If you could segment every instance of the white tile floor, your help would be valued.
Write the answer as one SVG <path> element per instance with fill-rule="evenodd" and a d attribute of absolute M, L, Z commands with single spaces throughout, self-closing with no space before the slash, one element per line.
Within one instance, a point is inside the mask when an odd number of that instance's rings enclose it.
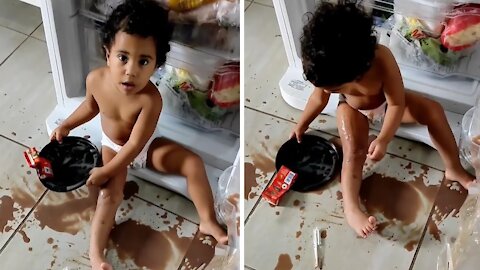
<path fill-rule="evenodd" d="M 64 194 L 47 191 L 39 182 L 34 171 L 26 166 L 22 152 L 29 146 L 40 148 L 48 142 L 45 119 L 55 106 L 56 100 L 45 38 L 39 9 L 16 0 L 2 0 L 0 6 L 0 147 L 2 151 L 0 177 L 0 269 L 89 269 L 88 252 L 88 241 L 90 230 L 89 220 L 93 213 L 94 200 L 86 188 Z M 196 269 L 204 263 L 208 263 L 214 254 L 213 240 L 198 233 L 198 216 L 192 203 L 183 197 L 139 179 L 129 176 L 127 180 L 126 197 L 116 217 L 117 225 L 112 233 L 108 257 L 118 269 L 189 269 Z"/>
<path fill-rule="evenodd" d="M 278 83 L 288 65 L 271 0 L 256 0 L 245 2 L 245 151 L 245 268 L 258 270 L 269 269 L 313 269 L 312 228 L 318 227 L 325 229 L 323 253 L 325 257 L 323 269 L 382 269 L 436 269 L 437 258 L 446 241 L 457 234 L 458 221 L 457 212 L 465 199 L 466 193 L 457 183 L 451 184 L 444 182 L 443 166 L 437 152 L 428 146 L 396 137 L 389 146 L 387 155 L 381 162 L 374 164 L 367 161 L 364 167 L 364 179 L 361 195 L 365 208 L 380 221 L 379 232 L 366 240 L 357 238 L 344 219 L 341 193 L 338 178 L 319 190 L 306 193 L 290 191 L 277 207 L 272 207 L 259 197 L 275 172 L 274 158 L 279 148 L 286 140 L 301 112 L 290 107 L 281 98 Z M 311 128 L 319 130 L 316 134 L 328 139 L 338 135 L 334 117 L 321 115 L 311 124 Z"/>

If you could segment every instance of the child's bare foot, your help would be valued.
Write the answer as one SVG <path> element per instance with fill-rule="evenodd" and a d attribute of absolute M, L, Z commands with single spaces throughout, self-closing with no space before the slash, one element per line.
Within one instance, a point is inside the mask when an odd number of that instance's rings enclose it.
<path fill-rule="evenodd" d="M 92 266 L 92 270 L 113 270 L 113 268 L 105 259 L 105 258 L 90 256 L 91 266 Z"/>
<path fill-rule="evenodd" d="M 354 208 L 350 210 L 345 210 L 344 212 L 348 223 L 360 237 L 365 238 L 376 229 L 376 218 L 372 216 L 367 217 L 361 210 L 357 208 Z"/>
<path fill-rule="evenodd" d="M 468 190 L 468 189 L 471 184 L 476 182 L 475 178 L 462 168 L 461 170 L 455 171 L 453 170 L 445 171 L 445 177 L 447 180 L 459 182 L 464 188 Z"/>
<path fill-rule="evenodd" d="M 226 233 L 222 227 L 215 221 L 210 221 L 206 222 L 201 222 L 199 226 L 199 230 L 204 234 L 213 236 L 218 243 L 223 244 L 227 244 L 228 240 L 228 237 Z"/>

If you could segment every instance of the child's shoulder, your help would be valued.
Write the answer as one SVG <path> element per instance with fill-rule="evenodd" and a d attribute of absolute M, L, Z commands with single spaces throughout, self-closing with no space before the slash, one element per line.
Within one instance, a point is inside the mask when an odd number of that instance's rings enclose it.
<path fill-rule="evenodd" d="M 107 68 L 105 67 L 101 67 L 94 69 L 89 72 L 86 78 L 86 83 L 87 87 L 91 86 L 95 86 L 99 84 L 105 80 Z"/>
<path fill-rule="evenodd" d="M 385 64 L 383 65 L 390 63 L 393 58 L 394 61 L 394 57 L 390 49 L 384 45 L 378 44 L 377 47 L 375 55 L 376 60 L 380 62 L 378 63 Z"/>
<path fill-rule="evenodd" d="M 142 94 L 143 98 L 144 96 L 146 101 L 151 102 L 155 104 L 157 104 L 160 102 L 162 102 L 162 98 L 160 93 L 156 86 L 155 86 L 150 80 L 141 92 L 141 96 Z"/>

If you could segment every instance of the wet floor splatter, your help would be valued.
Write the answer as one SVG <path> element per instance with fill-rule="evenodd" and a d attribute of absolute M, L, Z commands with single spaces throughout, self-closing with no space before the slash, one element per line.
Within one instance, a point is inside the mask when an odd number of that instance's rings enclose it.
<path fill-rule="evenodd" d="M 158 231 L 151 228 L 151 227 L 130 219 L 120 224 L 115 225 L 110 236 L 111 242 L 116 250 L 121 261 L 129 259 L 133 260 L 138 267 L 145 267 L 149 269 L 169 269 L 171 263 L 175 260 L 180 260 L 188 249 L 192 239 L 187 237 L 182 237 L 177 234 L 177 230 L 183 222 L 183 218 L 177 217 L 179 223 L 165 231 Z"/>
<path fill-rule="evenodd" d="M 180 269 L 190 270 L 191 269 L 199 269 L 203 264 L 207 265 L 211 261 L 215 254 L 215 247 L 217 243 L 214 238 L 203 234 L 198 231 L 191 243 L 185 256 L 179 268 Z"/>
<path fill-rule="evenodd" d="M 289 254 L 281 254 L 278 258 L 277 264 L 274 269 L 275 270 L 289 270 L 293 269 L 293 265 Z"/>
<path fill-rule="evenodd" d="M 253 162 L 254 166 L 259 170 L 261 175 L 264 177 L 266 177 L 268 173 L 272 173 L 276 171 L 275 164 L 273 158 L 271 158 L 262 153 L 255 153 L 251 155 Z"/>
<path fill-rule="evenodd" d="M 363 180 L 360 192 L 360 196 L 369 214 L 376 216 L 380 214 L 384 216 L 387 220 L 378 224 L 377 232 L 391 240 L 397 240 L 403 243 L 406 250 L 412 251 L 420 238 L 423 228 L 424 221 L 418 219 L 429 214 L 430 208 L 438 191 L 438 186 L 425 184 L 424 179 L 428 171 L 428 167 L 422 167 L 423 171 L 421 174 L 410 181 L 401 181 L 395 178 L 374 173 L 369 177 Z"/>
<path fill-rule="evenodd" d="M 15 210 L 14 205 L 14 201 L 11 197 L 7 196 L 2 196 L 0 199 L 0 232 L 5 232 L 6 228 L 7 225 L 9 221 L 14 221 L 15 219 L 13 215 L 13 214 Z"/>
<path fill-rule="evenodd" d="M 254 188 L 258 186 L 256 179 L 256 178 L 261 175 L 255 173 L 256 168 L 255 167 L 252 163 L 245 163 L 244 166 L 244 181 L 245 200 L 252 199 L 256 196 L 255 192 L 252 192 Z"/>
<path fill-rule="evenodd" d="M 430 235 L 432 235 L 435 240 L 441 241 L 441 232 L 438 227 L 447 217 L 451 217 L 458 218 L 459 212 L 467 197 L 468 193 L 464 188 L 459 185 L 459 190 L 453 189 L 451 188 L 452 182 L 444 179 L 443 183 L 441 185 L 437 196 L 434 204 L 434 208 L 433 213 L 429 220 L 428 227 L 428 231 Z"/>

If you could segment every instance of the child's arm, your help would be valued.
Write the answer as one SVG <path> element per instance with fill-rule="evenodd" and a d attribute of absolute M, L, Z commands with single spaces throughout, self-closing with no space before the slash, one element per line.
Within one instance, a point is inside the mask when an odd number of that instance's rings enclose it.
<path fill-rule="evenodd" d="M 386 146 L 393 138 L 401 122 L 403 116 L 405 105 L 405 92 L 400 71 L 394 57 L 388 48 L 384 47 L 380 47 L 381 59 L 382 59 L 381 63 L 384 74 L 384 93 L 388 104 L 384 121 L 382 128 L 377 138 L 370 146 L 369 150 L 370 158 L 374 160 L 378 160 L 382 158 L 386 151 Z M 376 146 L 380 141 L 381 147 L 383 149 L 375 151 Z"/>
<path fill-rule="evenodd" d="M 295 129 L 291 132 L 290 138 L 296 137 L 298 142 L 301 142 L 301 137 L 310 124 L 323 110 L 326 106 L 329 100 L 330 93 L 325 92 L 322 88 L 316 87 L 310 96 L 305 108 L 297 125 Z"/>
<path fill-rule="evenodd" d="M 63 137 L 68 135 L 69 131 L 75 128 L 80 125 L 89 121 L 99 113 L 99 109 L 98 105 L 93 96 L 91 92 L 93 85 L 93 76 L 91 72 L 87 77 L 86 82 L 86 95 L 85 99 L 75 111 L 54 130 L 51 135 L 51 139 L 54 139 L 58 141 L 61 141 Z"/>

